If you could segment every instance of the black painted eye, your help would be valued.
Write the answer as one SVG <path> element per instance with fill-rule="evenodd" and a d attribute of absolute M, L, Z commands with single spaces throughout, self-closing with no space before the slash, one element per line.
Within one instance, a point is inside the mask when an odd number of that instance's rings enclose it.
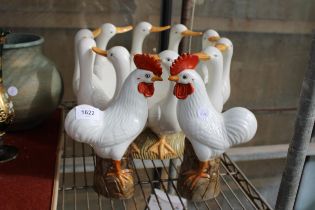
<path fill-rule="evenodd" d="M 214 57 L 218 57 L 218 55 L 216 54 L 214 54 Z"/>
<path fill-rule="evenodd" d="M 187 76 L 185 75 L 182 76 L 183 79 L 187 79 Z"/>
<path fill-rule="evenodd" d="M 176 34 L 179 32 L 175 31 L 175 35 Z"/>
<path fill-rule="evenodd" d="M 143 29 L 142 31 L 145 32 L 147 30 Z"/>
<path fill-rule="evenodd" d="M 110 53 L 110 56 L 113 56 L 113 53 Z"/>
<path fill-rule="evenodd" d="M 172 60 L 169 58 L 167 58 L 167 61 L 170 62 Z"/>
<path fill-rule="evenodd" d="M 145 74 L 146 79 L 147 78 L 150 78 L 152 76 L 149 74 Z"/>
<path fill-rule="evenodd" d="M 113 33 L 113 31 L 110 31 L 110 33 Z"/>

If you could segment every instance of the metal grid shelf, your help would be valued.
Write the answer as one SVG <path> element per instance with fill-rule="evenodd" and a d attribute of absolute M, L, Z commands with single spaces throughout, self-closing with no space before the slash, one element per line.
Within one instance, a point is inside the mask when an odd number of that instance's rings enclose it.
<path fill-rule="evenodd" d="M 166 193 L 167 199 L 171 209 L 179 209 L 171 203 L 169 195 L 177 196 L 183 209 L 253 209 L 272 209 L 231 159 L 225 154 L 222 155 L 220 166 L 221 191 L 218 197 L 204 202 L 188 202 L 185 208 L 183 198 L 180 197 L 176 188 L 177 175 L 182 159 L 177 159 L 172 161 L 164 160 L 132 160 L 133 168 L 135 175 L 135 193 L 133 198 L 127 200 L 109 199 L 95 193 L 93 189 L 93 174 L 95 163 L 95 156 L 92 148 L 88 145 L 76 142 L 69 138 L 64 131 L 63 136 L 63 153 L 61 161 L 58 202 L 57 209 L 93 209 L 113 209 L 149 209 L 148 204 L 151 196 L 155 197 L 157 201 L 157 205 L 162 209 L 161 205 L 162 201 L 153 189 L 157 187 Z M 67 104 L 63 108 L 66 113 L 74 104 Z M 152 174 L 158 174 L 158 178 Z"/>

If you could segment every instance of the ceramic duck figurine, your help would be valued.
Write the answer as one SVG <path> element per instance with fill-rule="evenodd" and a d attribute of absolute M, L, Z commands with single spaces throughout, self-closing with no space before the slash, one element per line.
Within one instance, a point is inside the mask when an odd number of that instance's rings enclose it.
<path fill-rule="evenodd" d="M 155 59 L 147 55 L 137 54 L 134 58 L 137 69 L 130 74 L 125 81 L 123 86 L 117 98 L 106 110 L 102 111 L 88 105 L 81 105 L 74 108 L 69 112 L 65 120 L 65 129 L 68 135 L 77 141 L 92 145 L 97 155 L 102 158 L 108 158 L 112 160 L 114 168 L 111 172 L 105 175 L 116 177 L 119 184 L 122 188 L 133 178 L 130 175 L 130 170 L 122 170 L 120 162 L 128 147 L 132 142 L 140 133 L 146 125 L 148 115 L 147 98 L 154 94 L 154 82 L 162 80 L 161 76 L 162 70 L 159 62 Z M 121 65 L 119 60 L 120 55 L 116 54 L 109 58 L 113 63 L 114 67 L 117 68 Z M 83 111 L 83 117 L 79 117 L 78 112 Z M 93 115 L 91 114 L 93 110 Z"/>
<path fill-rule="evenodd" d="M 122 84 L 123 81 L 116 81 L 118 80 L 122 80 L 122 78 L 116 77 L 120 74 L 116 75 L 115 70 L 112 64 L 108 59 L 108 58 L 100 55 L 96 55 L 94 67 L 93 71 L 96 76 L 102 81 L 102 85 L 104 86 L 105 93 L 110 99 L 113 98 L 116 89 L 116 82 L 118 82 Z M 122 27 L 117 27 L 110 23 L 104 23 L 106 24 L 102 24 L 98 30 L 100 30 L 100 34 L 98 35 L 96 39 L 96 43 L 97 47 L 103 50 L 106 50 L 109 40 L 117 34 L 125 33 L 129 31 L 134 27 L 130 26 Z M 122 87 L 121 86 L 117 88 L 119 89 Z M 128 68 L 128 72 L 129 74 L 129 70 Z"/>
<path fill-rule="evenodd" d="M 203 79 L 208 81 L 206 84 L 205 82 L 206 89 L 209 99 L 214 107 L 218 112 L 222 112 L 223 106 L 223 83 L 223 57 L 221 52 L 218 48 L 211 46 L 207 46 L 209 47 L 204 48 L 202 52 L 200 53 L 195 53 L 199 58 L 201 62 L 199 62 L 199 66 L 205 66 L 201 69 L 205 69 L 205 71 L 201 73 L 203 74 L 205 78 Z"/>
<path fill-rule="evenodd" d="M 206 30 L 203 34 L 202 39 L 202 49 L 204 49 L 209 46 L 213 46 L 214 47 L 217 42 L 220 38 L 220 36 L 217 31 L 216 31 L 212 29 L 210 29 Z"/>
<path fill-rule="evenodd" d="M 80 68 L 78 55 L 77 51 L 77 47 L 80 40 L 84 38 L 89 38 L 93 39 L 99 35 L 100 34 L 100 30 L 96 29 L 97 30 L 92 31 L 88 29 L 81 29 L 76 33 L 74 41 L 75 66 L 74 69 L 73 79 L 72 83 L 74 95 L 75 94 L 76 96 L 79 89 L 80 75 Z"/>
<path fill-rule="evenodd" d="M 169 80 L 176 82 L 174 90 L 174 95 L 179 99 L 177 105 L 177 117 L 181 128 L 191 143 L 199 162 L 199 167 L 197 171 L 193 170 L 185 172 L 188 177 L 186 184 L 190 186 L 189 188 L 193 189 L 200 178 L 209 178 L 209 174 L 204 171 L 210 167 L 207 164 L 209 160 L 223 153 L 228 148 L 234 145 L 246 142 L 253 138 L 257 129 L 257 122 L 253 113 L 246 109 L 241 107 L 231 108 L 222 114 L 215 109 L 207 94 L 206 88 L 200 76 L 195 70 L 198 60 L 198 56 L 184 54 L 174 61 L 171 67 Z"/>
<path fill-rule="evenodd" d="M 169 40 L 168 50 L 171 50 L 177 53 L 178 53 L 179 44 L 183 37 L 188 36 L 198 36 L 202 35 L 202 32 L 196 32 L 189 30 L 188 30 L 186 26 L 182 24 L 177 24 L 171 27 L 171 28 Z"/>
<path fill-rule="evenodd" d="M 154 104 L 152 108 L 149 109 L 148 126 L 153 131 L 159 136 L 160 140 L 154 144 L 149 148 L 149 152 L 152 152 L 156 154 L 162 159 L 169 155 L 173 155 L 173 156 L 177 155 L 173 148 L 166 142 L 166 135 L 177 133 L 181 131 L 177 118 L 176 111 L 177 99 L 172 93 L 174 85 L 169 83 L 171 82 L 167 80 L 169 76 L 169 69 L 173 62 L 178 56 L 177 52 L 166 50 L 159 54 L 163 69 L 163 80 L 160 84 L 168 87 L 167 92 L 167 96 L 158 102 Z M 165 77 L 167 81 L 163 81 Z M 158 87 L 156 90 L 158 91 Z"/>
<path fill-rule="evenodd" d="M 137 24 L 133 31 L 132 43 L 131 54 L 131 70 L 132 72 L 135 68 L 135 65 L 133 61 L 133 56 L 136 54 L 141 54 L 142 52 L 142 48 L 144 40 L 150 33 L 155 32 L 160 32 L 166 30 L 170 28 L 170 26 L 165 26 L 161 27 L 153 26 L 149 23 L 147 22 L 141 22 Z"/>
<path fill-rule="evenodd" d="M 90 38 L 84 38 L 79 41 L 77 48 L 77 51 L 79 60 L 80 70 L 80 74 L 79 89 L 77 95 L 77 104 L 88 104 L 96 107 L 100 109 L 105 109 L 107 105 L 110 100 L 106 94 L 101 81 L 93 72 L 94 63 L 95 59 L 95 53 L 91 52 L 91 48 L 96 46 L 94 39 Z"/>
<path fill-rule="evenodd" d="M 233 45 L 231 41 L 227 38 L 219 38 L 221 39 L 217 42 L 215 46 L 222 52 L 223 56 L 223 101 L 225 104 L 228 99 L 229 99 L 231 91 L 230 84 L 230 70 L 231 62 L 233 54 Z"/>

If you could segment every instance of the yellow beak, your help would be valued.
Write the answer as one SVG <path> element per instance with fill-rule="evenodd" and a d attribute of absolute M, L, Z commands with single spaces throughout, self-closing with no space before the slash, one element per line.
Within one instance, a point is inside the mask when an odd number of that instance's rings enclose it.
<path fill-rule="evenodd" d="M 156 60 L 159 61 L 161 61 L 161 60 L 158 54 L 148 54 Z"/>
<path fill-rule="evenodd" d="M 183 36 L 198 36 L 202 35 L 202 32 L 196 32 L 189 30 L 187 30 L 181 33 Z"/>
<path fill-rule="evenodd" d="M 152 82 L 157 81 L 163 81 L 162 77 L 155 75 L 151 78 L 151 81 L 154 81 Z"/>
<path fill-rule="evenodd" d="M 116 33 L 124 33 L 129 31 L 133 29 L 133 28 L 130 24 L 129 26 L 121 27 L 116 27 Z"/>
<path fill-rule="evenodd" d="M 162 27 L 152 26 L 151 30 L 149 31 L 152 32 L 159 32 L 164 31 L 170 28 L 170 26 L 166 26 Z"/>
<path fill-rule="evenodd" d="M 107 51 L 101 49 L 96 47 L 92 47 L 92 51 L 93 51 L 98 54 L 103 56 L 107 57 Z"/>
<path fill-rule="evenodd" d="M 92 33 L 94 37 L 95 38 L 100 35 L 100 34 L 102 31 L 102 29 L 100 28 L 98 28 L 94 30 L 93 29 Z"/>
<path fill-rule="evenodd" d="M 197 53 L 193 53 L 193 55 L 197 55 L 199 59 L 199 60 L 206 61 L 211 59 L 211 56 L 210 56 L 203 52 L 199 52 Z"/>
<path fill-rule="evenodd" d="M 216 44 L 215 47 L 217 48 L 222 52 L 223 52 L 228 49 L 228 46 L 224 44 L 218 43 L 220 44 Z"/>
<path fill-rule="evenodd" d="M 213 42 L 215 42 L 219 40 L 220 38 L 220 36 L 210 36 L 209 38 L 208 36 L 208 41 Z"/>
<path fill-rule="evenodd" d="M 179 76 L 177 75 L 173 75 L 175 76 L 169 76 L 168 80 L 176 82 L 179 80 Z"/>

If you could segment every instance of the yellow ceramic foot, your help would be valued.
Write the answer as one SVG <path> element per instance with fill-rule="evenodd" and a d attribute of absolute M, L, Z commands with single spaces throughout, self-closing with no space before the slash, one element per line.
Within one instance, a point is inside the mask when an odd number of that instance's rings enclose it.
<path fill-rule="evenodd" d="M 172 147 L 166 142 L 165 136 L 164 136 L 160 138 L 160 140 L 151 146 L 150 147 L 148 151 L 154 153 L 158 155 L 160 159 L 164 159 L 166 156 L 171 155 L 176 155 L 176 153 Z"/>

